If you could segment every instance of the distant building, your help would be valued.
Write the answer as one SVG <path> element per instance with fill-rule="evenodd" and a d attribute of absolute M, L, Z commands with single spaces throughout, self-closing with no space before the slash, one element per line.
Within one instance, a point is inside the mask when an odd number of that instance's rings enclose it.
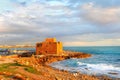
<path fill-rule="evenodd" d="M 63 49 L 62 42 L 58 42 L 57 43 L 56 38 L 48 38 L 43 42 L 37 43 L 36 46 L 36 53 L 37 55 L 42 54 L 58 54 L 62 53 Z"/>

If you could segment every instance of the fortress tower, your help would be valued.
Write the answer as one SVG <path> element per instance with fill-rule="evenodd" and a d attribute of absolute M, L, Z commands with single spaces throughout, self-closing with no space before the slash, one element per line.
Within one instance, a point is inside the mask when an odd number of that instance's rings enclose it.
<path fill-rule="evenodd" d="M 36 53 L 37 55 L 44 54 L 58 54 L 62 53 L 63 49 L 62 42 L 58 42 L 57 43 L 56 38 L 48 38 L 43 42 L 37 43 L 36 46 Z"/>

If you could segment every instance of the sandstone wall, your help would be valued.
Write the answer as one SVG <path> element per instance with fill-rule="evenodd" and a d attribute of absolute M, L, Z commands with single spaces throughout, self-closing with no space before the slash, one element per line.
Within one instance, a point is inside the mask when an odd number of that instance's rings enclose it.
<path fill-rule="evenodd" d="M 36 45 L 36 53 L 37 55 L 42 54 L 58 54 L 62 53 L 63 49 L 62 42 L 56 42 L 56 39 L 54 38 L 50 38 L 46 39 L 44 42 L 38 43 Z"/>

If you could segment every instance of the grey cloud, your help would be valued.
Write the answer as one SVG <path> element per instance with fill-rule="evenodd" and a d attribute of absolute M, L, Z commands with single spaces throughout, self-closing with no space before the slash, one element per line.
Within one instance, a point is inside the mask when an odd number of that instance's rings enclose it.
<path fill-rule="evenodd" d="M 89 3 L 84 5 L 80 8 L 83 10 L 81 14 L 80 14 L 82 18 L 86 21 L 90 22 L 94 24 L 97 24 L 103 26 L 107 26 L 108 24 L 108 26 L 112 24 L 119 24 L 120 20 L 120 7 L 113 7 L 105 8 L 99 7 L 93 4 L 93 3 Z"/>
<path fill-rule="evenodd" d="M 23 6 L 17 6 L 17 11 L 13 11 L 5 13 L 4 12 L 1 16 L 0 14 L 0 19 L 2 22 L 3 23 L 0 22 L 0 34 L 2 39 L 1 39 L 0 43 L 7 43 L 11 44 L 30 43 L 35 44 L 35 42 L 40 41 L 47 37 L 57 37 L 59 41 L 60 40 L 64 42 L 71 41 L 95 41 L 105 39 L 119 38 L 119 30 L 120 28 L 118 23 L 118 26 L 112 27 L 110 27 L 115 25 L 109 25 L 109 30 L 105 27 L 99 27 L 100 24 L 102 24 L 105 26 L 104 24 L 113 22 L 114 24 L 117 21 L 112 21 L 106 20 L 106 23 L 102 22 L 101 17 L 108 18 L 109 16 L 104 16 L 102 11 L 105 9 L 99 8 L 97 6 L 85 5 L 82 7 L 77 6 L 77 8 L 72 8 L 67 5 L 48 5 L 47 3 L 41 4 L 43 3 L 32 3 L 31 5 Z M 94 15 L 97 15 L 98 13 L 98 17 L 94 17 Z M 108 10 L 109 13 L 109 9 L 107 8 L 104 10 Z M 117 32 L 116 35 L 111 33 L 114 33 Z M 111 17 L 112 14 L 110 14 L 110 17 Z M 86 9 L 85 7 L 87 7 L 87 11 Z M 103 13 L 105 14 L 107 15 L 107 13 Z M 113 15 L 112 20 L 113 20 L 113 16 L 114 17 Z M 97 26 L 95 25 L 96 23 L 97 25 Z"/>
<path fill-rule="evenodd" d="M 78 35 L 70 36 L 66 36 L 61 38 L 62 41 L 67 42 L 68 42 L 69 39 L 69 42 L 92 42 L 105 40 L 112 39 L 120 39 L 119 33 L 110 33 L 106 34 L 102 33 L 98 33 L 94 34 L 95 33 L 91 33 L 87 34 Z"/>

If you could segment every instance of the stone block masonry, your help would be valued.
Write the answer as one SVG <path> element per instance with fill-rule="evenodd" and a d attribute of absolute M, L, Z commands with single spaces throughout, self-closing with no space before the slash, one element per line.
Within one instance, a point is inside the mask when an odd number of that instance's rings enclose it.
<path fill-rule="evenodd" d="M 48 38 L 44 41 L 36 44 L 36 53 L 37 55 L 44 54 L 44 55 L 47 54 L 60 54 L 64 51 L 63 50 L 62 42 L 58 42 L 57 43 L 56 38 Z"/>

